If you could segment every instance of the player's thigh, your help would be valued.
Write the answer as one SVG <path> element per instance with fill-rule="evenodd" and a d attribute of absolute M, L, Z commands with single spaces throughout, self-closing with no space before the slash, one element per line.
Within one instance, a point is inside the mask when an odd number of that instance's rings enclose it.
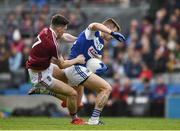
<path fill-rule="evenodd" d="M 68 83 L 67 77 L 65 75 L 64 71 L 58 67 L 56 66 L 54 66 L 53 71 L 53 72 L 52 76 L 57 79 L 66 83 Z"/>
<path fill-rule="evenodd" d="M 67 96 L 73 95 L 77 95 L 76 91 L 70 86 L 62 81 L 58 80 L 54 78 L 53 81 L 53 86 L 58 88 L 53 88 L 54 91 L 58 90 L 56 91 L 61 92 L 59 94 Z"/>
<path fill-rule="evenodd" d="M 105 90 L 110 90 L 111 92 L 112 89 L 109 83 L 108 84 L 105 80 L 93 73 L 92 73 L 86 81 L 82 84 L 83 86 L 88 88 L 92 90 L 94 90 L 98 92 Z"/>

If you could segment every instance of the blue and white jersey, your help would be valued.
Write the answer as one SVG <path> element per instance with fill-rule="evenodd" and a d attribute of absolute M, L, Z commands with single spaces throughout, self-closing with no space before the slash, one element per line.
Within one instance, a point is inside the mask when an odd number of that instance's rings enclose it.
<path fill-rule="evenodd" d="M 72 59 L 77 57 L 78 55 L 83 54 L 85 58 L 86 63 L 90 58 L 94 58 L 98 56 L 98 57 L 102 57 L 103 50 L 102 52 L 102 50 L 104 46 L 104 42 L 100 35 L 100 32 L 98 31 L 92 31 L 91 29 L 87 28 L 86 27 L 85 31 L 81 32 L 79 36 L 78 37 L 77 41 L 75 41 L 75 42 L 71 49 L 70 56 L 69 58 Z M 84 65 L 86 64 L 82 65 L 82 66 L 86 66 Z"/>

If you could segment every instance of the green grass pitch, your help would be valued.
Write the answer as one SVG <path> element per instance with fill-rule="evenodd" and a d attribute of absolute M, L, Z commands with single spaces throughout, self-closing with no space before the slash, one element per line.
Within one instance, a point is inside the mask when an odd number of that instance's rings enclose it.
<path fill-rule="evenodd" d="M 0 130 L 180 130 L 180 120 L 174 119 L 153 118 L 116 118 L 108 117 L 102 118 L 102 119 L 105 124 L 106 125 L 99 125 L 95 126 L 87 125 L 80 125 L 82 126 L 74 125 L 70 124 L 70 118 L 59 118 L 31 117 L 21 117 L 17 118 L 14 117 L 10 118 L 0 119 Z"/>

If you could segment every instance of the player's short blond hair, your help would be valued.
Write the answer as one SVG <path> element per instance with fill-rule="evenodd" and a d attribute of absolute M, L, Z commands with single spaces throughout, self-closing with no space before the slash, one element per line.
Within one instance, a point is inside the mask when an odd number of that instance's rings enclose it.
<path fill-rule="evenodd" d="M 109 18 L 102 22 L 103 24 L 109 22 L 111 22 L 117 27 L 118 31 L 121 31 L 121 28 L 119 24 L 112 18 Z"/>

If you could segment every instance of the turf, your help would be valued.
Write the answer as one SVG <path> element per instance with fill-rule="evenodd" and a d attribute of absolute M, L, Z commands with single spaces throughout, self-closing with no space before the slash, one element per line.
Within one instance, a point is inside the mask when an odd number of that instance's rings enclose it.
<path fill-rule="evenodd" d="M 105 123 L 105 125 L 94 126 L 86 125 L 80 126 L 76 125 L 72 125 L 69 123 L 71 119 L 67 118 L 58 118 L 30 117 L 23 117 L 19 118 L 10 118 L 0 119 L 0 130 L 4 130 L 2 129 L 9 130 L 158 130 L 180 130 L 180 120 L 170 119 L 150 118 L 102 118 L 102 119 Z"/>

